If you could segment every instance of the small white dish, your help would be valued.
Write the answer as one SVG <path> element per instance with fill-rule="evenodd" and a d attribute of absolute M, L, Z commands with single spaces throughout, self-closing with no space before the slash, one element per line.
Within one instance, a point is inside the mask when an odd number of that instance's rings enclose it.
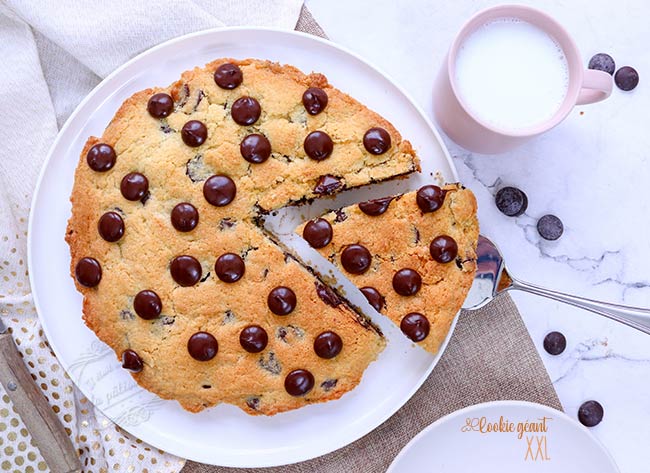
<path fill-rule="evenodd" d="M 611 456 L 587 429 L 562 412 L 543 405 L 520 401 L 497 401 L 467 407 L 441 418 L 423 430 L 404 447 L 388 469 L 386 473 L 410 473 L 422 471 L 441 473 L 480 472 L 555 473 L 619 473 L 618 469 Z"/>

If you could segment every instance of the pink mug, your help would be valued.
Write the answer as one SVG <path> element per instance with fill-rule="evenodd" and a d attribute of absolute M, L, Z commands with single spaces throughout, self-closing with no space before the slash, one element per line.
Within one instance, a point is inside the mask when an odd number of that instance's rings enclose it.
<path fill-rule="evenodd" d="M 608 73 L 596 70 L 584 69 L 581 57 L 576 45 L 566 30 L 557 22 L 545 13 L 530 7 L 521 5 L 501 5 L 484 10 L 473 16 L 461 29 L 452 44 L 434 85 L 433 102 L 435 116 L 439 125 L 454 142 L 471 151 L 487 154 L 494 154 L 510 150 L 530 139 L 549 130 L 561 122 L 576 105 L 588 104 L 603 100 L 611 94 L 613 79 Z M 560 107 L 550 119 L 530 127 L 513 130 L 501 129 L 477 118 L 469 109 L 458 92 L 455 82 L 456 57 L 460 46 L 467 37 L 478 28 L 491 21 L 502 18 L 516 18 L 539 27 L 554 39 L 562 49 L 567 60 L 569 73 L 568 90 Z"/>

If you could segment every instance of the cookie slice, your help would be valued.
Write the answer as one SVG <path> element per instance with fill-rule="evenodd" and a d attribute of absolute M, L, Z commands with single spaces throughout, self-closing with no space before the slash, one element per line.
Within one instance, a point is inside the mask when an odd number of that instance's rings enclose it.
<path fill-rule="evenodd" d="M 475 198 L 471 191 L 457 184 L 450 184 L 441 188 L 434 185 L 425 186 L 417 191 L 362 203 L 328 213 L 317 219 L 307 222 L 297 229 L 309 243 L 338 268 L 362 291 L 372 306 L 399 326 L 406 336 L 431 353 L 436 353 L 447 334 L 452 320 L 461 307 L 473 280 L 476 267 L 476 248 L 479 231 L 476 214 L 477 206 Z"/>

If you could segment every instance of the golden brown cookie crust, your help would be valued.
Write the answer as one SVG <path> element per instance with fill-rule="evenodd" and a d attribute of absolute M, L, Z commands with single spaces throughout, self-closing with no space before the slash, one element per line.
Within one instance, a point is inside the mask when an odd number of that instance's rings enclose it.
<path fill-rule="evenodd" d="M 359 315 L 343 302 L 334 307 L 321 300 L 315 289 L 316 278 L 271 241 L 254 222 L 259 213 L 319 196 L 313 189 L 322 175 L 334 175 L 341 183 L 340 190 L 400 176 L 419 170 L 419 162 L 412 148 L 386 120 L 329 84 L 323 74 L 304 74 L 295 68 L 266 61 L 221 59 L 182 74 L 181 79 L 167 88 L 152 88 L 138 92 L 124 102 L 100 138 L 90 137 L 81 153 L 71 197 L 72 209 L 65 240 L 70 244 L 72 276 L 79 258 L 94 257 L 102 266 L 102 281 L 93 289 L 76 284 L 83 297 L 84 322 L 119 355 L 128 348 L 137 352 L 144 361 L 144 369 L 133 376 L 141 386 L 194 412 L 224 402 L 236 405 L 251 414 L 272 414 L 339 397 L 356 386 L 366 368 L 384 347 L 384 339 L 371 327 L 359 323 Z M 237 185 L 237 197 L 226 207 L 211 206 L 202 195 L 203 180 L 214 174 L 228 174 Z M 192 287 L 180 287 L 170 277 L 169 262 L 175 255 L 190 254 L 200 261 L 205 280 Z M 249 164 L 239 152 L 239 142 L 249 133 L 263 133 L 272 142 L 272 157 L 262 164 Z M 215 258 L 226 252 L 240 254 L 245 261 L 246 275 L 237 283 L 225 284 L 214 275 Z M 188 355 L 187 340 L 196 331 L 210 331 L 220 342 L 217 357 L 201 363 Z M 295 311 L 285 317 L 272 314 L 266 304 L 266 294 L 277 285 L 291 286 L 299 299 Z M 245 94 L 257 98 L 263 113 L 254 126 L 238 126 L 229 115 L 232 102 Z M 334 151 L 329 158 L 319 163 L 305 156 L 302 140 L 313 130 L 326 131 L 334 140 Z M 155 320 L 143 320 L 134 313 L 133 296 L 145 289 L 155 290 L 163 302 L 162 315 Z M 170 210 L 180 202 L 191 202 L 199 211 L 199 225 L 189 233 L 177 232 L 170 223 Z M 85 155 L 95 143 L 107 143 L 114 148 L 118 158 L 112 170 L 100 173 L 89 169 Z M 126 200 L 120 193 L 121 178 L 132 171 L 147 175 L 150 194 L 145 202 Z M 243 327 L 255 323 L 266 328 L 270 342 L 264 351 L 254 355 L 241 349 L 238 336 Z M 97 221 L 108 210 L 121 214 L 125 224 L 125 235 L 116 243 L 105 242 L 97 233 Z M 296 368 L 308 369 L 315 377 L 315 387 L 305 396 L 291 397 L 284 389 L 285 375 Z M 332 360 L 317 357 L 313 348 L 314 338 L 324 330 L 335 330 L 343 340 L 343 351 Z M 384 154 L 375 157 L 364 150 L 362 140 L 366 129 L 379 126 L 390 133 L 393 146 Z M 243 70 L 244 82 L 234 90 L 220 89 L 213 80 L 214 69 L 227 62 L 235 63 Z M 322 87 L 330 97 L 327 109 L 315 117 L 307 114 L 300 100 L 305 89 L 312 86 Z M 171 94 L 177 104 L 174 112 L 166 119 L 155 119 L 147 113 L 147 100 L 159 91 Z M 208 140 L 196 149 L 183 144 L 180 128 L 189 120 L 200 120 L 208 126 Z"/>
<path fill-rule="evenodd" d="M 359 288 L 370 286 L 376 289 L 385 297 L 386 303 L 381 312 L 386 315 L 399 327 L 403 317 L 408 313 L 415 312 L 423 314 L 430 322 L 430 334 L 418 344 L 431 353 L 436 353 L 447 335 L 451 323 L 462 305 L 473 281 L 476 268 L 476 248 L 479 230 L 476 214 L 477 204 L 473 193 L 457 184 L 450 184 L 443 187 L 447 192 L 442 207 L 432 213 L 422 213 L 416 202 L 416 191 L 406 193 L 392 200 L 385 213 L 378 216 L 368 216 L 355 205 L 322 215 L 333 227 L 332 241 L 318 251 L 337 267 Z M 359 275 L 346 272 L 341 263 L 341 254 L 345 247 L 351 244 L 362 244 L 372 253 L 372 263 L 367 272 Z M 419 292 L 412 296 L 403 296 L 396 293 L 392 285 L 393 275 L 402 268 L 413 268 L 422 276 L 422 286 Z M 444 264 L 434 261 L 430 255 L 429 244 L 438 235 L 449 235 L 458 243 L 458 256 L 455 261 Z M 296 230 L 302 235 L 305 223 Z"/>

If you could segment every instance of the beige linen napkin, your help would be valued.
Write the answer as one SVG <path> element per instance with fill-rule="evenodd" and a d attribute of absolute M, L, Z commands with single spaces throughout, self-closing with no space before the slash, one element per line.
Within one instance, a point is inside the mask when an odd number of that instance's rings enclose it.
<path fill-rule="evenodd" d="M 383 473 L 398 453 L 417 433 L 440 417 L 467 406 L 493 400 L 523 400 L 540 403 L 558 409 L 562 407 L 543 364 L 517 309 L 509 295 L 503 294 L 481 310 L 462 312 L 446 351 L 428 379 L 407 404 L 385 423 L 361 439 L 337 451 L 309 461 L 274 468 L 250 469 L 215 467 L 188 461 L 180 473 Z M 327 36 L 304 7 L 295 29 L 323 37 Z"/>

